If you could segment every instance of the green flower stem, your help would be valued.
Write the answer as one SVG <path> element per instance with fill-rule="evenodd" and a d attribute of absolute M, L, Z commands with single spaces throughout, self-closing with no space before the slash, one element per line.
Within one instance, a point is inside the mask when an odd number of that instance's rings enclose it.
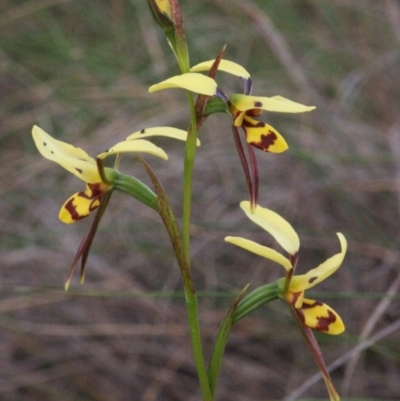
<path fill-rule="evenodd" d="M 191 114 L 191 120 L 185 148 L 184 169 L 183 205 L 183 215 L 182 228 L 183 246 L 190 260 L 190 234 L 191 212 L 192 188 L 192 181 L 193 171 L 196 154 L 196 144 L 198 132 L 197 131 L 197 125 L 195 107 L 192 93 L 188 92 L 189 103 Z"/>
<path fill-rule="evenodd" d="M 279 298 L 279 290 L 278 283 L 271 283 L 259 287 L 250 293 L 239 303 L 233 316 L 233 323 L 234 323 L 243 318 L 261 306 L 267 303 Z"/>
<path fill-rule="evenodd" d="M 182 230 L 182 239 L 183 247 L 188 259 L 189 267 L 190 265 L 190 234 L 191 212 L 192 188 L 192 180 L 194 164 L 196 155 L 197 125 L 195 106 L 192 92 L 188 92 L 189 106 L 191 114 L 191 120 L 185 149 L 184 168 L 183 207 Z M 206 367 L 205 366 L 201 340 L 197 297 L 194 290 L 185 286 L 186 303 L 190 328 L 192 344 L 198 376 L 204 401 L 212 401 L 213 398 L 210 390 Z"/>

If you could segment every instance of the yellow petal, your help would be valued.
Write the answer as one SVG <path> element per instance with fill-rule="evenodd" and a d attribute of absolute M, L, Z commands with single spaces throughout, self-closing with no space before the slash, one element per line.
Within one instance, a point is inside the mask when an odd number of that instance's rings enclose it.
<path fill-rule="evenodd" d="M 275 239 L 290 255 L 294 255 L 298 252 L 300 244 L 299 237 L 290 224 L 281 216 L 271 210 L 262 207 L 258 205 L 252 214 L 250 203 L 249 201 L 242 201 L 240 204 L 241 208 L 245 211 L 247 217 L 260 226 L 266 231 L 272 235 Z"/>
<path fill-rule="evenodd" d="M 80 148 L 77 148 L 67 143 L 54 139 L 38 126 L 34 126 L 32 130 L 32 135 L 37 148 L 43 157 L 55 162 L 79 178 L 88 183 L 95 183 L 101 181 L 95 160 L 89 156 L 85 151 Z"/>
<path fill-rule="evenodd" d="M 127 153 L 131 152 L 138 153 L 147 153 L 161 158 L 168 161 L 168 157 L 164 150 L 150 142 L 146 140 L 139 139 L 134 141 L 126 140 L 118 143 L 108 150 L 98 155 L 98 159 L 104 159 L 109 156 L 120 153 Z"/>
<path fill-rule="evenodd" d="M 166 14 L 172 21 L 171 5 L 169 0 L 155 0 L 155 2 L 159 9 L 163 14 Z"/>
<path fill-rule="evenodd" d="M 240 65 L 234 62 L 227 60 L 222 59 L 219 64 L 218 70 L 223 71 L 236 76 L 246 79 L 250 78 L 250 73 Z M 210 69 L 213 64 L 215 60 L 208 60 L 210 61 L 203 62 L 196 65 L 189 70 L 192 72 L 201 72 L 210 70 Z"/>
<path fill-rule="evenodd" d="M 313 287 L 333 274 L 341 265 L 345 256 L 347 249 L 347 242 L 343 234 L 337 232 L 341 246 L 341 252 L 333 256 L 317 267 L 309 271 L 305 274 L 292 277 L 290 284 L 290 290 L 295 292 L 298 291 L 303 291 Z"/>
<path fill-rule="evenodd" d="M 149 88 L 149 92 L 152 93 L 161 90 L 172 88 L 180 88 L 188 90 L 197 93 L 205 95 L 212 96 L 216 94 L 217 86 L 216 82 L 212 79 L 202 74 L 196 73 L 187 73 L 181 75 L 175 76 L 152 86 Z"/>
<path fill-rule="evenodd" d="M 246 142 L 266 152 L 275 153 L 281 153 L 288 149 L 288 146 L 284 138 L 271 126 L 262 122 L 252 119 L 245 115 L 242 126 L 246 134 Z"/>
<path fill-rule="evenodd" d="M 304 323 L 306 326 L 316 330 L 318 330 L 328 334 L 335 335 L 341 334 L 345 329 L 344 323 L 338 314 L 330 307 L 328 305 L 321 302 L 307 299 L 304 298 L 302 307 L 299 310 L 300 314 L 303 318 Z"/>
<path fill-rule="evenodd" d="M 70 197 L 64 204 L 61 208 L 59 214 L 59 219 L 63 222 L 67 224 L 71 224 L 89 215 L 91 211 L 95 210 L 100 204 L 101 197 L 104 193 L 109 187 L 101 182 L 96 184 L 87 184 L 86 190 L 75 194 Z"/>
<path fill-rule="evenodd" d="M 130 135 L 125 139 L 129 140 L 133 140 L 145 138 L 147 137 L 158 136 L 168 137 L 183 141 L 187 141 L 187 131 L 179 129 L 172 127 L 155 127 L 143 129 Z M 197 146 L 200 146 L 200 142 L 197 138 Z"/>
<path fill-rule="evenodd" d="M 258 255 L 264 257 L 273 261 L 279 264 L 284 267 L 288 272 L 292 267 L 290 261 L 280 253 L 268 247 L 264 246 L 252 241 L 239 237 L 233 237 L 229 236 L 225 238 L 225 241 L 231 243 L 249 251 Z"/>
<path fill-rule="evenodd" d="M 297 103 L 285 98 L 280 96 L 268 97 L 263 97 L 251 96 L 239 94 L 234 94 L 229 96 L 230 102 L 231 100 L 233 106 L 237 108 L 240 111 L 246 111 L 254 109 L 262 109 L 268 111 L 275 112 L 294 113 L 298 113 L 307 112 L 315 109 L 315 106 L 307 106 Z"/>

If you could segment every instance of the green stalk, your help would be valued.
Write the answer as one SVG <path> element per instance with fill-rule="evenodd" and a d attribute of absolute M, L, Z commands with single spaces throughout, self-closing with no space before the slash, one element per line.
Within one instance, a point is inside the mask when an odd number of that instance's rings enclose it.
<path fill-rule="evenodd" d="M 182 230 L 182 239 L 183 247 L 188 259 L 190 265 L 190 234 L 191 212 L 192 188 L 192 180 L 194 164 L 196 155 L 197 125 L 195 106 L 192 93 L 188 92 L 189 105 L 191 114 L 191 118 L 185 150 L 184 167 L 183 207 Z M 210 389 L 207 372 L 204 360 L 200 331 L 198 307 L 198 303 L 196 294 L 193 288 L 189 288 L 185 286 L 186 303 L 190 328 L 192 344 L 197 371 L 204 401 L 212 401 L 213 399 Z"/>

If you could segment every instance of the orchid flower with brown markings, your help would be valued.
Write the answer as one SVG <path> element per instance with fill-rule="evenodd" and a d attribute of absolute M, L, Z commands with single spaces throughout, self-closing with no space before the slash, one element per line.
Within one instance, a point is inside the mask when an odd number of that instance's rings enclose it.
<path fill-rule="evenodd" d="M 228 60 L 221 60 L 217 69 L 241 78 L 244 84 L 244 94 L 232 94 L 228 96 L 218 87 L 214 80 L 199 73 L 207 71 L 212 67 L 214 60 L 201 63 L 191 68 L 191 72 L 175 76 L 150 87 L 149 92 L 172 88 L 181 88 L 204 95 L 217 97 L 225 103 L 226 107 L 224 111 L 228 112 L 232 118 L 232 130 L 236 146 L 246 179 L 249 191 L 252 210 L 256 207 L 258 197 L 259 175 L 257 163 L 254 152 L 254 147 L 270 153 L 281 153 L 288 149 L 288 145 L 282 135 L 273 127 L 254 118 L 260 116 L 263 110 L 272 112 L 293 113 L 301 113 L 313 110 L 315 106 L 306 106 L 292 101 L 280 96 L 267 97 L 251 96 L 252 82 L 249 73 L 240 65 Z M 239 127 L 244 131 L 248 156 L 247 158 L 239 135 Z"/>
<path fill-rule="evenodd" d="M 105 192 L 109 191 L 113 185 L 109 182 L 105 182 L 101 177 L 96 160 L 92 158 L 83 150 L 61 141 L 54 139 L 38 126 L 34 126 L 32 132 L 33 138 L 38 149 L 42 156 L 57 163 L 86 183 L 86 189 L 76 193 L 69 198 L 61 208 L 59 215 L 59 219 L 66 224 L 71 224 L 87 216 L 100 205 L 101 199 Z M 159 157 L 167 161 L 168 157 L 164 150 L 150 142 L 141 138 L 156 136 L 162 136 L 169 137 L 180 140 L 186 140 L 187 132 L 182 130 L 170 127 L 156 127 L 154 128 L 144 129 L 128 136 L 126 140 L 118 143 L 107 151 L 102 153 L 97 156 L 98 159 L 103 160 L 109 156 L 124 153 L 147 153 Z"/>
<path fill-rule="evenodd" d="M 62 206 L 59 213 L 59 219 L 66 224 L 71 224 L 87 216 L 96 209 L 98 210 L 88 233 L 81 242 L 65 284 L 65 288 L 68 289 L 71 278 L 77 264 L 81 258 L 81 282 L 83 283 L 87 257 L 96 231 L 114 188 L 130 194 L 157 211 L 157 200 L 154 194 L 142 183 L 133 177 L 122 175 L 116 170 L 103 167 L 104 159 L 112 155 L 118 155 L 124 153 L 147 153 L 165 160 L 169 159 L 164 150 L 143 138 L 154 136 L 163 136 L 185 141 L 187 137 L 187 132 L 182 130 L 170 127 L 158 127 L 146 129 L 133 133 L 124 141 L 118 143 L 105 152 L 98 155 L 96 160 L 92 158 L 83 150 L 67 143 L 54 139 L 38 126 L 33 126 L 32 135 L 37 148 L 43 157 L 55 162 L 86 183 L 86 189 L 72 195 Z"/>
<path fill-rule="evenodd" d="M 347 242 L 343 234 L 337 232 L 341 247 L 341 252 L 333 256 L 317 267 L 301 275 L 294 275 L 298 259 L 298 253 L 300 245 L 299 237 L 290 224 L 278 214 L 268 209 L 257 206 L 253 214 L 249 202 L 243 201 L 240 205 L 250 219 L 272 235 L 285 251 L 289 253 L 289 258 L 270 248 L 240 237 L 226 237 L 225 241 L 233 244 L 278 263 L 286 270 L 286 277 L 280 280 L 279 284 L 281 297 L 292 307 L 305 326 L 333 335 L 339 334 L 344 331 L 344 325 L 339 315 L 329 306 L 321 302 L 308 299 L 304 297 L 305 291 L 313 287 L 330 276 L 339 268 L 343 261 L 347 248 Z"/>
<path fill-rule="evenodd" d="M 101 199 L 104 194 L 112 188 L 112 184 L 103 180 L 100 175 L 96 161 L 92 158 L 83 150 L 67 143 L 54 139 L 38 126 L 34 126 L 32 130 L 32 135 L 37 148 L 44 158 L 55 162 L 79 178 L 86 183 L 86 189 L 72 195 L 63 205 L 59 213 L 59 219 L 66 224 L 71 224 L 87 216 L 100 205 Z M 135 141 L 127 140 L 119 143 L 110 149 L 96 156 L 102 160 L 109 156 L 127 152 L 148 153 L 166 160 L 168 158 L 165 152 L 160 148 L 148 141 L 140 139 Z"/>
<path fill-rule="evenodd" d="M 286 271 L 285 277 L 277 281 L 279 297 L 288 305 L 303 336 L 323 376 L 331 401 L 339 401 L 340 397 L 335 389 L 324 361 L 322 353 L 311 329 L 317 330 L 327 334 L 336 335 L 341 334 L 345 329 L 342 319 L 331 307 L 322 302 L 305 298 L 305 291 L 313 287 L 330 276 L 341 266 L 347 250 L 347 242 L 343 234 L 337 233 L 341 247 L 341 251 L 328 259 L 317 267 L 301 275 L 293 275 L 298 261 L 298 253 L 300 246 L 299 237 L 293 228 L 286 220 L 276 213 L 268 209 L 257 206 L 253 212 L 249 201 L 242 201 L 240 206 L 251 220 L 273 236 L 283 249 L 289 254 L 288 258 L 273 249 L 241 237 L 226 237 L 225 241 L 271 260 L 281 265 Z"/>

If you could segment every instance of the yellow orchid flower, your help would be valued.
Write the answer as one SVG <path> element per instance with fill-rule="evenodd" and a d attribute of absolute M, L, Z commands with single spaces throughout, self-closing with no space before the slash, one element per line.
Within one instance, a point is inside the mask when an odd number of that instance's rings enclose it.
<path fill-rule="evenodd" d="M 86 190 L 73 194 L 64 204 L 61 208 L 59 215 L 60 220 L 67 224 L 73 223 L 87 216 L 99 206 L 103 195 L 111 188 L 110 184 L 102 180 L 97 165 L 96 160 L 90 157 L 84 150 L 75 147 L 67 143 L 54 139 L 38 126 L 34 126 L 32 130 L 32 135 L 37 148 L 42 156 L 57 163 L 86 183 Z M 141 153 L 147 153 L 161 158 L 167 160 L 168 156 L 162 149 L 150 142 L 140 138 L 152 136 L 166 136 L 181 140 L 186 140 L 187 132 L 169 127 L 157 127 L 140 131 L 131 135 L 124 141 L 118 143 L 107 151 L 102 153 L 97 156 L 98 159 L 104 159 L 111 155 L 130 152 Z"/>
<path fill-rule="evenodd" d="M 78 262 L 81 260 L 81 267 L 80 282 L 84 283 L 86 262 L 96 232 L 115 185 L 115 187 L 127 192 L 126 184 L 133 190 L 132 195 L 154 209 L 157 208 L 157 199 L 154 200 L 155 196 L 144 184 L 132 177 L 120 175 L 115 178 L 119 173 L 111 169 L 106 169 L 101 175 L 98 165 L 103 163 L 105 158 L 112 155 L 130 152 L 139 153 L 147 153 L 167 160 L 168 157 L 164 150 L 143 138 L 153 136 L 163 136 L 185 141 L 188 132 L 170 127 L 159 127 L 146 129 L 133 133 L 124 141 L 118 143 L 108 150 L 97 156 L 97 162 L 81 149 L 53 138 L 40 128 L 34 125 L 32 132 L 33 139 L 40 153 L 46 158 L 57 163 L 86 183 L 86 190 L 76 193 L 69 198 L 61 208 L 59 215 L 61 221 L 68 224 L 73 223 L 89 215 L 93 210 L 98 209 L 89 231 L 80 244 L 65 283 L 65 290 L 67 290 Z"/>
<path fill-rule="evenodd" d="M 289 254 L 289 259 L 273 249 L 241 237 L 226 237 L 225 241 L 271 260 L 281 265 L 286 270 L 286 277 L 279 282 L 281 296 L 290 304 L 305 326 L 329 334 L 336 335 L 344 332 L 344 324 L 339 315 L 329 306 L 319 301 L 304 298 L 305 291 L 313 287 L 333 274 L 341 266 L 347 250 L 347 242 L 343 234 L 337 232 L 341 247 L 341 251 L 307 273 L 295 276 L 294 271 L 297 264 L 300 245 L 299 237 L 291 225 L 284 219 L 276 213 L 258 205 L 252 213 L 250 201 L 242 201 L 240 206 L 251 220 L 273 236 L 282 248 Z"/>
<path fill-rule="evenodd" d="M 272 112 L 295 113 L 301 113 L 315 110 L 315 106 L 306 106 L 292 101 L 280 96 L 267 97 L 255 96 L 250 96 L 252 85 L 250 75 L 246 69 L 234 62 L 221 59 L 217 69 L 241 78 L 244 83 L 244 94 L 233 94 L 227 97 L 213 79 L 200 73 L 210 70 L 215 60 L 211 60 L 198 64 L 191 68 L 190 72 L 175 76 L 149 87 L 149 93 L 172 88 L 180 88 L 207 96 L 214 96 L 223 101 L 232 117 L 232 129 L 238 154 L 243 168 L 248 186 L 252 208 L 253 211 L 257 203 L 258 195 L 259 175 L 257 163 L 253 149 L 258 148 L 265 152 L 276 153 L 281 153 L 288 149 L 287 143 L 280 133 L 271 126 L 254 118 L 260 116 L 263 110 Z M 243 130 L 248 147 L 248 159 L 243 148 L 239 133 L 238 128 Z"/>
<path fill-rule="evenodd" d="M 300 113 L 314 110 L 315 106 L 306 106 L 292 101 L 280 96 L 268 97 L 250 96 L 252 85 L 250 74 L 243 67 L 238 64 L 228 60 L 221 60 L 218 70 L 223 71 L 235 76 L 242 78 L 245 84 L 245 94 L 234 94 L 227 97 L 221 96 L 222 100 L 227 102 L 233 117 L 233 123 L 235 127 L 242 127 L 246 135 L 246 142 L 266 152 L 276 153 L 280 153 L 284 151 L 288 148 L 287 144 L 283 137 L 271 126 L 253 119 L 252 117 L 259 116 L 263 110 L 274 112 L 295 113 Z M 197 72 L 208 71 L 215 60 L 210 60 L 201 63 L 191 68 L 191 72 Z"/>

